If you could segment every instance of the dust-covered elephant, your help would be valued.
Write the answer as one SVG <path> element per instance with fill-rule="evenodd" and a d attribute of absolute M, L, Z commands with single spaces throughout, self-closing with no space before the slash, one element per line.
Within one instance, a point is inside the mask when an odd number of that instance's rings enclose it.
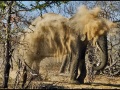
<path fill-rule="evenodd" d="M 89 41 L 93 41 L 92 42 L 95 47 L 97 45 L 96 42 L 99 38 L 101 36 L 105 34 L 111 28 L 115 26 L 115 24 L 103 18 L 99 17 L 99 15 L 101 12 L 100 8 L 96 7 L 91 10 L 87 9 L 87 7 L 85 6 L 81 6 L 77 11 L 75 15 L 74 16 L 70 18 L 66 18 L 60 15 L 53 13 L 48 13 L 41 16 L 43 17 L 40 17 L 36 18 L 30 26 L 28 30 L 28 33 L 25 33 L 20 39 L 20 43 L 16 50 L 16 52 L 17 58 L 18 58 L 24 61 L 28 66 L 37 71 L 38 74 L 40 66 L 39 65 L 41 61 L 42 60 L 47 57 L 61 57 L 64 55 L 72 54 L 72 58 L 71 59 L 72 63 L 70 73 L 71 73 L 70 80 L 73 82 L 80 81 L 78 82 L 83 83 L 86 76 L 85 56 L 85 53 L 87 45 Z M 77 79 L 78 71 L 78 66 L 80 66 L 80 74 Z M 32 64 L 35 63 L 35 65 Z"/>

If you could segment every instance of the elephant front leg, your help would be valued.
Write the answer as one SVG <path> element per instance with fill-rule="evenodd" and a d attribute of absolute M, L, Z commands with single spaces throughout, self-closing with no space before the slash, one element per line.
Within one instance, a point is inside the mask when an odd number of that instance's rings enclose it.
<path fill-rule="evenodd" d="M 77 79 L 82 85 L 84 82 L 84 80 L 86 76 L 87 71 L 86 68 L 85 58 L 87 43 L 86 46 L 85 44 L 83 48 L 82 46 L 80 53 L 79 54 L 79 64 L 78 69 L 79 67 L 80 74 Z"/>
<path fill-rule="evenodd" d="M 74 60 L 72 63 L 70 74 L 70 81 L 71 83 L 82 84 L 84 83 L 84 80 L 86 76 L 87 70 L 86 72 L 86 67 L 85 60 L 83 60 L 77 59 L 79 60 Z M 78 68 L 80 72 L 80 75 L 78 75 Z"/>
<path fill-rule="evenodd" d="M 77 81 L 77 83 L 83 84 L 84 82 L 84 80 L 86 76 L 86 68 L 85 59 L 85 55 L 86 51 L 87 43 L 84 43 L 79 45 L 78 53 L 75 55 L 73 55 L 77 57 L 74 59 L 72 59 L 73 63 L 72 61 L 71 74 L 70 72 L 71 76 L 71 80 Z M 78 74 L 78 67 L 80 71 L 80 72 L 79 76 Z M 78 77 L 78 78 L 77 79 L 77 77 Z"/>
<path fill-rule="evenodd" d="M 75 84 L 79 84 L 79 82 L 77 81 L 77 76 L 78 76 L 78 66 L 79 66 L 79 59 L 78 58 L 76 58 L 76 56 L 74 54 L 72 58 L 74 58 L 74 60 L 72 61 L 71 70 L 70 70 L 70 83 L 75 83 Z M 75 56 L 75 57 L 74 57 Z"/>
<path fill-rule="evenodd" d="M 81 60 L 79 64 L 79 65 L 80 74 L 77 79 L 80 83 L 81 84 L 85 83 L 84 82 L 84 80 L 86 76 L 86 71 L 87 73 L 86 67 L 85 60 Z"/>

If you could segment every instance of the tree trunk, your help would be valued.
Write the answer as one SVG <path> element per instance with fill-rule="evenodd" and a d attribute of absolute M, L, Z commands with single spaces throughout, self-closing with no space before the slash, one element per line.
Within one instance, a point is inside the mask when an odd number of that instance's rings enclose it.
<path fill-rule="evenodd" d="M 9 4 L 8 14 L 7 27 L 6 32 L 6 36 L 5 49 L 6 49 L 5 52 L 5 63 L 4 74 L 3 87 L 4 88 L 8 88 L 9 72 L 10 72 L 10 65 L 11 53 L 10 52 L 11 48 L 10 37 L 11 23 L 10 25 L 11 13 L 11 9 L 13 1 L 12 0 Z"/>

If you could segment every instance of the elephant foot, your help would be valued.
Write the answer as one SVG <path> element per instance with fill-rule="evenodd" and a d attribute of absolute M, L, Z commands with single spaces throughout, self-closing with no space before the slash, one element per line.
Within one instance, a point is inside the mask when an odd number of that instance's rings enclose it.
<path fill-rule="evenodd" d="M 79 84 L 81 83 L 77 80 L 70 80 L 69 83 L 72 84 Z"/>
<path fill-rule="evenodd" d="M 81 80 L 82 79 L 77 79 L 77 80 L 80 84 L 84 84 L 84 80 L 83 79 Z"/>
<path fill-rule="evenodd" d="M 78 80 L 70 80 L 69 83 L 74 84 L 84 84 L 84 80 L 80 80 L 76 79 Z"/>
<path fill-rule="evenodd" d="M 84 81 L 77 81 L 81 84 L 84 84 Z"/>

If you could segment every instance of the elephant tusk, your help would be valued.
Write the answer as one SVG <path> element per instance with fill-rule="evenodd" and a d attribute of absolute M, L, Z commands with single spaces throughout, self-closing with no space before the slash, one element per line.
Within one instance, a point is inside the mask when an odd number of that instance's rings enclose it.
<path fill-rule="evenodd" d="M 103 52 L 103 51 L 98 43 L 96 41 L 96 45 L 99 50 L 99 51 Z"/>

